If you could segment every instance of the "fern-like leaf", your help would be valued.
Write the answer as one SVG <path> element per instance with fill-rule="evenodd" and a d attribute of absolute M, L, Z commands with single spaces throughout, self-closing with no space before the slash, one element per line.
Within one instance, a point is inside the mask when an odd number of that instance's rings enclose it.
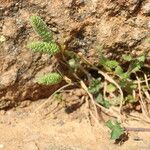
<path fill-rule="evenodd" d="M 62 76 L 60 74 L 56 73 L 50 73 L 46 74 L 38 78 L 37 81 L 39 84 L 48 85 L 54 85 L 60 83 L 62 80 Z"/>
<path fill-rule="evenodd" d="M 30 22 L 35 31 L 39 34 L 38 35 L 42 37 L 42 38 L 45 42 L 49 42 L 52 41 L 53 37 L 52 38 L 52 33 L 49 31 L 47 26 L 45 22 L 38 16 L 35 15 L 30 18 Z"/>
<path fill-rule="evenodd" d="M 110 60 L 105 57 L 103 57 L 105 56 L 101 54 L 99 64 L 100 62 L 100 66 L 101 65 L 108 71 L 112 71 L 110 70 L 114 69 L 119 66 L 119 63 L 115 60 Z"/>
<path fill-rule="evenodd" d="M 28 48 L 34 51 L 35 52 L 47 53 L 53 55 L 54 55 L 60 52 L 59 46 L 55 43 L 51 42 L 52 43 L 42 42 L 32 42 L 28 44 L 27 47 Z"/>

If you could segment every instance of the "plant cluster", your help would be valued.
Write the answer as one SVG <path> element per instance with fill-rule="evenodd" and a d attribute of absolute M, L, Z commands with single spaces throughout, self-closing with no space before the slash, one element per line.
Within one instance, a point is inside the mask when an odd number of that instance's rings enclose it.
<path fill-rule="evenodd" d="M 56 57 L 56 58 L 61 65 L 67 67 L 67 75 L 56 71 L 51 73 L 45 74 L 37 79 L 38 84 L 49 85 L 59 84 L 62 80 L 65 80 L 67 84 L 74 82 L 74 80 L 81 85 L 81 87 L 85 89 L 89 95 L 91 99 L 94 99 L 93 105 L 97 105 L 106 109 L 108 109 L 112 106 L 116 106 L 120 105 L 120 112 L 122 112 L 122 106 L 128 103 L 134 103 L 143 101 L 143 97 L 150 102 L 149 87 L 149 75 L 150 70 L 144 66 L 147 53 L 141 55 L 136 57 L 129 55 L 123 55 L 122 58 L 122 64 L 121 64 L 115 60 L 111 60 L 105 57 L 101 50 L 99 53 L 99 64 L 96 66 L 94 66 L 91 61 L 90 63 L 82 53 L 76 53 L 70 50 L 66 49 L 55 41 L 52 34 L 49 30 L 45 22 L 38 16 L 31 16 L 30 22 L 33 28 L 37 34 L 41 37 L 42 41 L 35 41 L 31 42 L 26 46 L 34 52 L 46 53 Z M 109 120 L 106 125 L 112 130 L 111 137 L 113 139 L 118 139 L 122 135 L 124 131 L 118 122 L 113 123 Z M 94 70 L 98 72 L 98 77 L 95 79 L 89 71 L 88 72 L 89 68 Z M 142 106 L 142 111 L 146 111 L 145 108 L 145 103 Z M 146 69 L 148 73 L 143 72 L 143 69 Z M 146 119 L 148 119 L 147 112 L 145 113 Z"/>
<path fill-rule="evenodd" d="M 54 55 L 60 52 L 60 49 L 58 45 L 54 40 L 52 34 L 48 29 L 46 23 L 38 16 L 32 16 L 30 20 L 30 22 L 33 28 L 37 34 L 41 37 L 43 41 L 35 41 L 28 43 L 27 47 L 30 49 L 34 52 L 46 53 L 52 55 Z M 50 85 L 57 84 L 62 81 L 62 76 L 58 73 L 56 72 L 52 72 L 54 73 L 49 73 L 44 75 L 36 80 L 39 84 Z"/>

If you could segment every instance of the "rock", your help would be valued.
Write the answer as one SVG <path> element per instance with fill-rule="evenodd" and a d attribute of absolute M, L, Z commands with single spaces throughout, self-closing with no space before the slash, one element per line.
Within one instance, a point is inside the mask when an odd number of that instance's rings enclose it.
<path fill-rule="evenodd" d="M 142 13 L 146 16 L 150 16 L 150 2 L 146 1 L 145 1 L 143 6 L 142 9 Z"/>
<path fill-rule="evenodd" d="M 12 69 L 3 73 L 0 77 L 0 89 L 2 89 L 12 85 L 14 85 L 15 81 L 16 82 L 18 70 L 16 68 L 12 68 Z"/>
<path fill-rule="evenodd" d="M 13 4 L 14 4 L 14 1 L 12 0 L 1 0 L 0 5 L 0 7 L 4 8 L 8 8 L 9 7 Z"/>
<path fill-rule="evenodd" d="M 5 19 L 4 26 L 3 24 L 2 34 L 5 36 L 12 37 L 10 38 L 15 38 L 17 34 L 17 29 L 16 20 L 12 18 L 7 17 L 9 18 Z"/>
<path fill-rule="evenodd" d="M 29 41 L 38 40 L 40 39 L 34 32 L 29 23 L 29 19 L 32 14 L 37 14 L 47 21 L 47 24 L 54 34 L 54 38 L 60 43 L 62 43 L 68 39 L 70 39 L 68 43 L 69 50 L 72 50 L 78 52 L 83 52 L 86 57 L 96 65 L 99 61 L 97 50 L 102 45 L 105 51 L 106 56 L 111 58 L 120 60 L 120 57 L 124 54 L 134 53 L 137 55 L 142 53 L 148 49 L 149 45 L 145 41 L 149 36 L 150 23 L 149 20 L 149 0 L 142 1 L 138 0 L 117 0 L 113 1 L 99 0 L 93 0 L 89 1 L 81 0 L 76 1 L 70 0 L 57 0 L 53 1 L 41 0 L 33 0 L 16 2 L 12 0 L 2 0 L 0 3 L 0 37 L 5 37 L 5 41 L 0 43 L 0 109 L 12 107 L 25 100 L 35 100 L 48 97 L 57 89 L 63 85 L 51 86 L 43 86 L 39 85 L 35 82 L 35 78 L 45 73 L 55 70 L 57 61 L 48 55 L 42 55 L 38 53 L 34 53 L 25 47 Z M 80 91 L 77 95 L 81 95 Z"/>
<path fill-rule="evenodd" d="M 40 7 L 45 7 L 43 6 L 47 5 L 47 0 L 29 0 L 30 5 L 31 4 L 40 5 Z"/>

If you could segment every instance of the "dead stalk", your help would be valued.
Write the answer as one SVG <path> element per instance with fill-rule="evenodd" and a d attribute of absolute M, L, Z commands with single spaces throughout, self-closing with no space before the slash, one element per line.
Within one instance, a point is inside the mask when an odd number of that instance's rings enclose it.
<path fill-rule="evenodd" d="M 119 90 L 121 98 L 120 99 L 120 113 L 121 115 L 121 111 L 123 103 L 124 97 L 123 92 L 121 88 L 118 83 L 114 80 L 107 74 L 100 70 L 98 69 L 100 68 L 95 67 L 92 63 L 87 60 L 88 59 L 84 57 L 82 53 L 79 53 L 78 56 L 87 64 L 91 66 L 92 66 L 92 68 L 98 71 L 98 73 L 102 75 L 105 79 L 111 83 L 113 83 Z"/>
<path fill-rule="evenodd" d="M 97 109 L 95 103 L 95 102 L 91 93 L 89 93 L 88 89 L 84 82 L 81 80 L 80 83 L 82 88 L 86 91 L 90 98 L 93 106 L 94 107 L 95 115 L 97 119 L 99 118 L 98 115 Z"/>
<path fill-rule="evenodd" d="M 47 104 L 52 98 L 55 94 L 66 88 L 75 84 L 76 83 L 72 83 L 65 85 L 54 92 L 49 98 L 36 109 L 35 110 L 33 113 L 35 113 Z"/>
<path fill-rule="evenodd" d="M 150 122 L 150 119 L 147 114 L 146 110 L 146 106 L 145 106 L 142 94 L 142 92 L 140 80 L 136 74 L 136 78 L 138 82 L 138 88 L 140 100 L 140 102 L 143 114 L 148 122 Z"/>

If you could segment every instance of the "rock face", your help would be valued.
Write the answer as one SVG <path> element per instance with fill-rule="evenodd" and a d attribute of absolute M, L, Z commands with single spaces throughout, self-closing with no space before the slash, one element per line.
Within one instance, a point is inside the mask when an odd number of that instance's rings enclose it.
<path fill-rule="evenodd" d="M 12 107 L 20 102 L 28 99 L 31 100 L 35 100 L 49 96 L 55 87 L 48 87 L 37 85 L 34 81 L 36 76 L 54 70 L 55 66 L 55 60 L 47 55 L 36 54 L 29 51 L 26 47 L 27 42 L 38 39 L 38 37 L 34 33 L 28 21 L 29 17 L 33 14 L 39 14 L 47 23 L 47 24 L 54 34 L 57 41 L 61 43 L 65 41 L 68 46 L 68 48 L 74 51 L 81 51 L 92 61 L 97 61 L 96 47 L 103 46 L 107 55 L 112 58 L 119 59 L 122 54 L 125 53 L 139 54 L 147 51 L 149 46 L 146 40 L 150 35 L 150 4 L 149 0 L 54 0 L 29 0 L 25 1 L 19 0 L 2 0 L 0 3 L 0 40 L 2 36 L 6 41 L 0 41 L 0 109 Z"/>

